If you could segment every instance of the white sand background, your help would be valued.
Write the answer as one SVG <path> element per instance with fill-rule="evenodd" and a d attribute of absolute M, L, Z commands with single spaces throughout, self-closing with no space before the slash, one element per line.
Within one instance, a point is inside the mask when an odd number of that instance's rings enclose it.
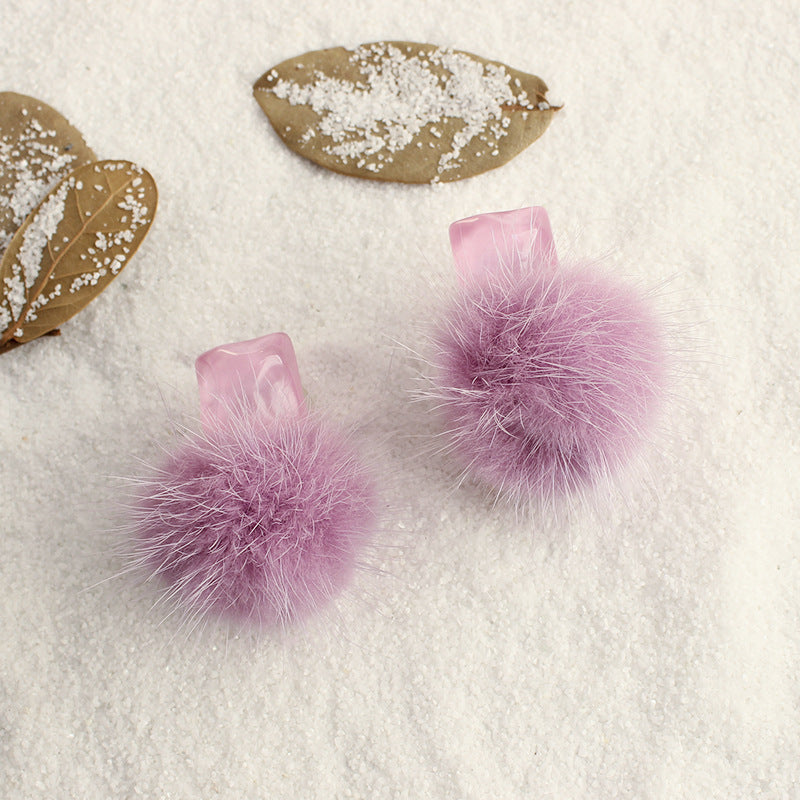
<path fill-rule="evenodd" d="M 0 357 L 0 795 L 6 798 L 784 798 L 800 796 L 800 566 L 798 562 L 800 219 L 799 8 L 792 2 L 496 2 L 481 4 L 406 2 L 65 2 L 1 0 L 0 88 L 37 96 L 66 114 L 101 157 L 135 159 L 155 175 L 161 196 L 155 225 L 123 275 L 56 338 L 43 339 Z M 547 207 L 561 250 L 608 257 L 608 268 L 660 289 L 659 302 L 684 327 L 683 380 L 642 474 L 602 502 L 548 519 L 520 521 L 469 483 L 457 488 L 447 459 L 415 457 L 437 425 L 407 401 L 416 366 L 400 346 L 420 347 L 430 289 L 453 281 L 446 226 L 464 216 L 534 204 Z M 164 401 L 181 419 L 197 413 L 193 359 L 208 347 L 277 330 L 291 334 L 310 401 L 350 425 L 387 474 L 391 507 L 379 573 L 361 578 L 332 614 L 287 638 L 236 636 L 214 624 L 191 634 L 154 604 L 156 587 L 113 576 L 123 565 L 111 549 L 116 476 L 138 471 L 137 459 L 153 460 L 171 433 Z M 327 173 L 285 149 L 251 96 L 251 85 L 269 66 L 306 51 L 389 38 L 438 43 L 477 53 L 542 76 L 565 106 L 541 140 L 502 169 L 438 188 L 374 184 Z"/>

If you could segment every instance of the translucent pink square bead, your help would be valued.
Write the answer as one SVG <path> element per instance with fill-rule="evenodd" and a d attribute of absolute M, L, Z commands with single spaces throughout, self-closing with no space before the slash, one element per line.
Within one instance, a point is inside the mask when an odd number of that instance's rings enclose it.
<path fill-rule="evenodd" d="M 203 425 L 207 432 L 227 426 L 231 409 L 244 410 L 267 422 L 283 416 L 296 416 L 305 413 L 305 405 L 296 358 L 289 335 L 278 332 L 250 340 L 218 346 L 202 354 L 195 361 Z"/>
<path fill-rule="evenodd" d="M 460 277 L 467 282 L 492 274 L 500 268 L 505 268 L 512 272 L 528 271 L 533 267 L 548 268 L 557 266 L 557 254 L 548 215 L 543 207 L 529 207 L 510 211 L 482 214 L 457 221 L 451 224 L 449 231 L 452 250 Z"/>

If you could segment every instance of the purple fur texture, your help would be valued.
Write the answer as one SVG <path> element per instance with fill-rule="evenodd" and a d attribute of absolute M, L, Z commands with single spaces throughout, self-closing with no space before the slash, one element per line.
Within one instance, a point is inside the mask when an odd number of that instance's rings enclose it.
<path fill-rule="evenodd" d="M 136 512 L 136 560 L 167 585 L 167 594 L 193 619 L 213 615 L 268 628 L 285 627 L 322 608 L 347 585 L 376 527 L 376 503 L 372 479 L 343 437 L 315 417 L 303 416 L 265 425 L 239 414 L 228 428 L 211 436 L 191 434 L 141 488 Z"/>
<path fill-rule="evenodd" d="M 559 266 L 555 271 L 518 273 L 502 270 L 480 282 L 466 284 L 434 332 L 436 391 L 454 452 L 473 474 L 516 501 L 552 500 L 598 483 L 622 465 L 648 431 L 662 396 L 665 360 L 660 327 L 645 301 L 634 289 L 602 275 L 588 266 L 571 270 Z"/>

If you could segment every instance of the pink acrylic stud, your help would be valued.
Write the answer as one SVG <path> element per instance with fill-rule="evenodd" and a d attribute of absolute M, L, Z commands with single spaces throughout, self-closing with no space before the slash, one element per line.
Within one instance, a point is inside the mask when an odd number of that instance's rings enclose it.
<path fill-rule="evenodd" d="M 244 409 L 257 418 L 267 422 L 286 416 L 297 416 L 305 413 L 305 405 L 295 353 L 289 335 L 279 332 L 250 340 L 218 346 L 202 354 L 195 361 L 203 425 L 207 432 L 229 424 L 231 408 Z"/>
<path fill-rule="evenodd" d="M 501 267 L 516 273 L 521 268 L 528 270 L 532 264 L 544 269 L 557 266 L 557 254 L 548 215 L 543 207 L 531 207 L 509 211 L 482 214 L 453 222 L 449 230 L 451 244 L 459 276 L 466 282 L 490 274 Z"/>

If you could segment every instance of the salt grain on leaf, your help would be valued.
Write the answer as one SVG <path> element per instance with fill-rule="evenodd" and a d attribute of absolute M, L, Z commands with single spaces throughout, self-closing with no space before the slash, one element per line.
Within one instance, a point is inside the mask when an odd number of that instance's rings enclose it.
<path fill-rule="evenodd" d="M 39 100 L 12 92 L 1 92 L 0 97 L 0 257 L 4 252 L 16 230 L 20 227 L 30 211 L 40 203 L 50 189 L 71 171 L 97 158 L 85 142 L 81 134 L 58 112 Z"/>
<path fill-rule="evenodd" d="M 156 211 L 157 193 L 155 183 L 149 173 L 131 162 L 103 161 L 83 166 L 58 183 L 14 235 L 0 263 L 0 352 L 48 333 L 73 316 L 100 293 L 121 270 L 146 235 Z"/>
<path fill-rule="evenodd" d="M 475 175 L 506 163 L 543 133 L 557 110 L 546 101 L 547 87 L 541 79 L 469 53 L 409 42 L 378 42 L 350 50 L 335 48 L 313 52 L 284 62 L 266 72 L 254 85 L 254 95 L 280 137 L 292 150 L 322 166 L 341 173 L 369 179 L 418 183 L 453 181 Z"/>

